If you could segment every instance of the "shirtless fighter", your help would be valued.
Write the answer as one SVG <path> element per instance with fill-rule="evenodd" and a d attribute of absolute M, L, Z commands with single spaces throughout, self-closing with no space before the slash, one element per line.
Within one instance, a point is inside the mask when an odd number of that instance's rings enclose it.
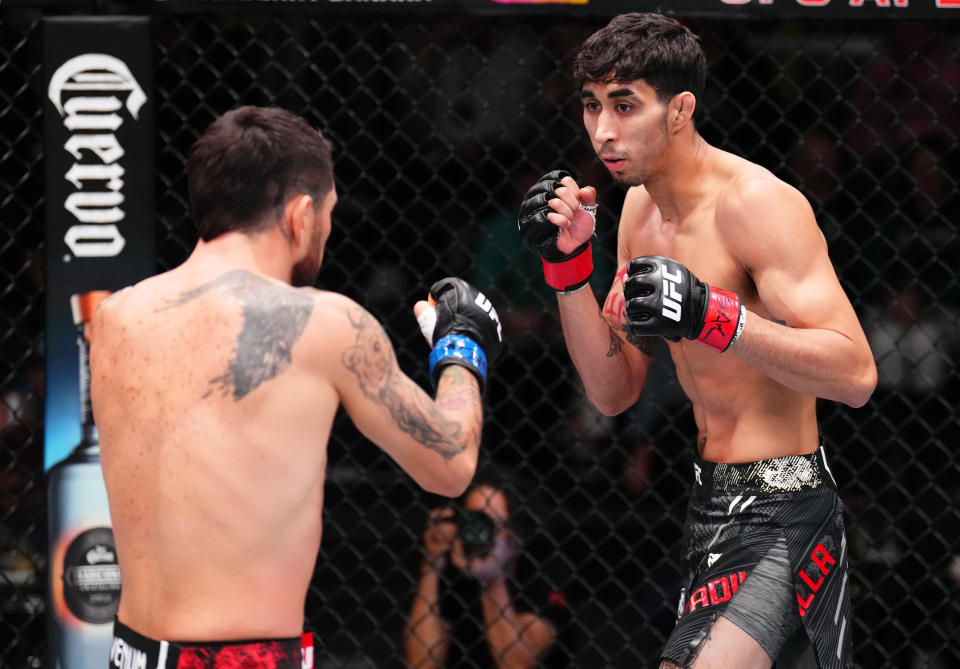
<path fill-rule="evenodd" d="M 188 161 L 189 198 L 201 240 L 183 265 L 114 294 L 100 306 L 92 325 L 92 403 L 101 438 L 102 461 L 122 579 L 122 591 L 109 666 L 300 669 L 313 666 L 312 634 L 302 635 L 305 600 L 320 544 L 327 441 L 340 404 L 362 433 L 383 449 L 426 490 L 451 497 L 462 494 L 475 474 L 482 423 L 481 393 L 487 366 L 501 347 L 497 312 L 483 295 L 459 279 L 441 279 L 430 288 L 436 307 L 421 300 L 414 308 L 433 347 L 429 362 L 437 396 L 433 399 L 398 368 L 395 352 L 379 322 L 345 295 L 313 289 L 331 227 L 331 212 L 337 200 L 329 141 L 298 116 L 277 108 L 241 107 L 216 120 L 191 149 Z"/>
<path fill-rule="evenodd" d="M 589 287 L 596 190 L 559 171 L 549 173 L 529 190 L 520 208 L 519 229 L 527 245 L 542 254 L 546 280 L 556 290 L 566 345 L 591 401 L 605 414 L 619 414 L 638 400 L 656 343 L 667 340 L 681 386 L 691 400 L 699 433 L 682 551 L 690 569 L 689 583 L 681 595 L 677 623 L 661 655 L 661 667 L 795 667 L 845 667 L 851 665 L 850 615 L 842 509 L 820 440 L 815 409 L 818 397 L 860 407 L 871 397 L 878 374 L 864 334 L 831 265 L 823 238 L 805 197 L 761 167 L 710 145 L 696 131 L 692 115 L 707 77 L 705 60 L 696 36 L 674 20 L 658 14 L 628 14 L 617 17 L 583 43 L 573 63 L 586 129 L 597 154 L 617 181 L 629 186 L 618 227 L 618 270 L 602 311 Z"/>

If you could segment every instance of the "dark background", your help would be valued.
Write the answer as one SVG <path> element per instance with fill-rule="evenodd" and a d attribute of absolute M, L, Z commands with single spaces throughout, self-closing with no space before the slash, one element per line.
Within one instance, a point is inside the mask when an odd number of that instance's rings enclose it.
<path fill-rule="evenodd" d="M 426 350 L 409 308 L 433 280 L 452 273 L 467 277 L 491 295 L 505 323 L 506 346 L 491 372 L 481 466 L 520 492 L 522 518 L 531 531 L 524 549 L 545 578 L 564 592 L 574 625 L 564 639 L 578 667 L 652 667 L 674 619 L 681 575 L 676 552 L 694 436 L 692 418 L 666 357 L 637 405 L 616 419 L 600 416 L 585 400 L 563 344 L 552 295 L 543 285 L 538 259 L 524 250 L 514 229 L 519 196 L 543 171 L 563 166 L 601 190 L 593 288 L 602 295 L 613 273 L 616 223 L 623 194 L 595 161 L 582 128 L 567 64 L 574 48 L 608 18 L 583 12 L 480 13 L 363 8 L 351 13 L 288 5 L 281 12 L 248 3 L 177 13 L 173 2 L 111 7 L 82 2 L 83 11 L 148 13 L 155 66 L 155 187 L 157 270 L 182 262 L 196 240 L 186 206 L 185 154 L 210 120 L 238 104 L 280 105 L 303 115 L 333 139 L 340 202 L 318 287 L 346 293 L 383 321 L 405 370 L 427 387 Z M 957 461 L 959 252 L 957 195 L 960 68 L 960 20 L 867 20 L 855 16 L 778 19 L 768 12 L 680 15 L 702 39 L 711 68 L 699 126 L 708 141 L 760 163 L 805 193 L 814 206 L 837 270 L 871 341 L 880 371 L 880 386 L 867 406 L 857 410 L 822 402 L 821 429 L 848 510 L 856 665 L 866 667 L 960 667 L 960 468 Z M 0 5 L 0 588 L 0 666 L 35 666 L 44 651 L 45 515 L 42 445 L 44 290 L 41 16 L 78 11 L 58 2 Z M 424 494 L 341 415 L 331 440 L 324 539 L 307 605 L 308 624 L 323 639 L 320 667 L 402 667 L 401 630 L 415 587 L 424 517 L 441 500 Z M 775 221 L 776 203 L 756 215 Z"/>

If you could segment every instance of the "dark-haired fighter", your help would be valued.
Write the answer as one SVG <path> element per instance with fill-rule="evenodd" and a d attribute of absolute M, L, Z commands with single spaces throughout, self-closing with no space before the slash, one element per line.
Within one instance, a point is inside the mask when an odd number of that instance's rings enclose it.
<path fill-rule="evenodd" d="M 313 289 L 331 227 L 331 212 L 337 200 L 329 142 L 301 118 L 277 108 L 242 107 L 219 118 L 192 147 L 188 162 L 190 200 L 201 240 L 184 264 L 115 294 L 101 305 L 92 324 L 92 403 L 101 438 L 102 460 L 122 579 L 122 592 L 109 666 L 302 669 L 313 666 L 311 635 L 302 636 L 306 595 L 320 544 L 327 441 L 340 404 L 361 432 L 384 450 L 425 489 L 448 497 L 462 494 L 475 473 L 482 425 L 481 390 L 488 366 L 501 346 L 497 312 L 483 295 L 459 279 L 441 279 L 430 288 L 436 307 L 420 301 L 416 308 L 434 348 L 429 360 L 437 395 L 433 399 L 399 369 L 394 351 L 381 325 L 359 305 L 342 295 Z"/>
<path fill-rule="evenodd" d="M 850 614 L 842 508 L 817 430 L 817 397 L 859 407 L 868 400 L 878 379 L 875 364 L 857 317 L 839 283 L 811 209 L 804 197 L 764 168 L 708 144 L 696 131 L 693 114 L 705 82 L 706 64 L 696 36 L 676 21 L 658 14 L 622 14 L 586 40 L 575 56 L 574 72 L 583 106 L 583 120 L 596 152 L 616 181 L 629 186 L 618 227 L 618 272 L 601 311 L 589 285 L 596 191 L 559 171 L 548 174 L 530 189 L 520 209 L 519 229 L 526 243 L 543 256 L 546 281 L 556 289 L 566 345 L 592 402 L 605 414 L 619 413 L 638 401 L 655 345 L 666 339 L 682 386 L 692 403 L 699 434 L 683 550 L 691 575 L 680 600 L 677 625 L 662 654 L 662 667 L 796 667 L 845 667 L 851 665 Z"/>

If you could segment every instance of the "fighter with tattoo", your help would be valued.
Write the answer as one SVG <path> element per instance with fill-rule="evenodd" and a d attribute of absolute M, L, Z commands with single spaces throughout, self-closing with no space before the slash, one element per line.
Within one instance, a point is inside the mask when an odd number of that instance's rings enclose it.
<path fill-rule="evenodd" d="M 190 201 L 200 240 L 184 264 L 116 293 L 102 304 L 91 325 L 91 392 L 123 586 L 109 667 L 313 667 L 312 634 L 302 634 L 306 594 L 320 545 L 327 444 L 336 412 L 341 405 L 361 432 L 380 447 L 425 490 L 452 497 L 463 493 L 475 473 L 482 426 L 481 396 L 488 366 L 499 352 L 501 335 L 497 312 L 483 294 L 457 278 L 442 279 L 430 286 L 430 298 L 413 307 L 432 351 L 428 360 L 436 394 L 433 398 L 399 369 L 392 345 L 380 324 L 362 307 L 344 295 L 315 289 L 336 200 L 330 142 L 298 116 L 277 108 L 241 107 L 218 118 L 192 147 L 188 161 Z"/>

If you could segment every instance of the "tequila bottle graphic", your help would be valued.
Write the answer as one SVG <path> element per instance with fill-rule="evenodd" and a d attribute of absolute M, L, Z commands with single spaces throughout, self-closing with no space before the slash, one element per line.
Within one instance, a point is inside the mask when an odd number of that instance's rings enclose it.
<path fill-rule="evenodd" d="M 106 666 L 112 639 L 112 623 L 117 611 L 120 592 L 120 577 L 110 520 L 106 493 L 99 457 L 99 437 L 93 418 L 90 399 L 89 342 L 88 324 L 96 308 L 110 291 L 94 291 L 71 296 L 71 302 L 79 352 L 79 389 L 82 429 L 81 440 L 68 456 L 50 468 L 47 481 L 50 555 L 48 631 L 48 666 L 52 669 L 83 669 Z"/>

